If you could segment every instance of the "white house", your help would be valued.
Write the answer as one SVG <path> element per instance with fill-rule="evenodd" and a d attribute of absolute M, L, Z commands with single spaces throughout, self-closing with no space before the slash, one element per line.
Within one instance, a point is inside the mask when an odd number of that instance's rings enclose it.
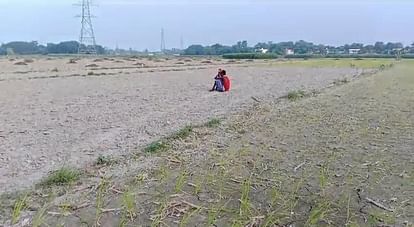
<path fill-rule="evenodd" d="M 353 54 L 358 54 L 359 53 L 361 49 L 350 49 L 349 48 L 348 53 L 352 55 Z"/>
<path fill-rule="evenodd" d="M 264 48 L 260 48 L 259 50 L 258 48 L 258 51 L 264 54 L 266 54 L 269 50 Z"/>
<path fill-rule="evenodd" d="M 295 53 L 293 49 L 285 49 L 285 55 L 294 55 L 294 53 Z"/>

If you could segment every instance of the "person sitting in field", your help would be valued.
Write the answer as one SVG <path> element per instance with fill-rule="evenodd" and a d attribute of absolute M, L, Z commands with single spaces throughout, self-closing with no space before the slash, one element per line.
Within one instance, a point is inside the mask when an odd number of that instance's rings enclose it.
<path fill-rule="evenodd" d="M 218 73 L 214 79 L 215 79 L 215 81 L 213 87 L 210 91 L 215 91 L 224 92 L 223 79 L 223 73 L 222 75 L 223 70 L 222 69 L 218 69 Z"/>
<path fill-rule="evenodd" d="M 221 71 L 222 77 L 222 79 L 224 90 L 225 91 L 227 92 L 230 91 L 231 85 L 231 81 L 225 70 L 223 70 Z"/>

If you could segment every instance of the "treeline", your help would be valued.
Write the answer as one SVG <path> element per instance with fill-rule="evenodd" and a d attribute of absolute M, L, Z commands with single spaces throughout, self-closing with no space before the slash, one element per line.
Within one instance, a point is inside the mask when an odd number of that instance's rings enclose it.
<path fill-rule="evenodd" d="M 371 45 L 366 45 L 359 43 L 348 44 L 340 46 L 332 46 L 320 44 L 316 44 L 301 40 L 293 43 L 292 41 L 275 43 L 271 42 L 263 43 L 259 43 L 251 47 L 248 46 L 247 41 L 241 41 L 234 45 L 230 46 L 215 44 L 210 46 L 194 45 L 189 46 L 184 52 L 187 55 L 215 55 L 236 54 L 241 53 L 241 56 L 249 56 L 243 53 L 265 53 L 271 55 L 264 55 L 264 57 L 272 57 L 276 55 L 340 55 L 347 54 L 370 55 L 384 55 L 407 54 L 414 54 L 414 43 L 409 46 L 405 46 L 401 43 L 394 43 L 390 42 L 386 43 L 382 42 L 377 42 Z"/>
<path fill-rule="evenodd" d="M 79 42 L 75 41 L 69 41 L 61 42 L 57 44 L 51 43 L 46 44 L 48 45 L 42 45 L 35 41 L 29 42 L 19 41 L 14 42 L 10 42 L 5 44 L 0 45 L 0 55 L 12 55 L 17 54 L 21 55 L 38 54 L 74 54 L 78 53 L 79 46 Z M 96 47 L 98 54 L 105 54 L 105 50 L 102 46 L 98 45 Z"/>
<path fill-rule="evenodd" d="M 253 53 L 232 53 L 230 54 L 225 54 L 221 56 L 225 59 L 276 59 L 282 57 L 286 59 L 300 59 L 323 58 L 352 58 L 356 59 L 369 58 L 396 58 L 396 55 L 386 54 L 332 54 L 328 54 L 324 55 L 318 54 L 304 54 L 286 55 L 282 56 L 282 55 L 275 54 L 269 53 L 271 54 Z M 414 54 L 404 54 L 398 57 L 404 59 L 414 59 Z"/>

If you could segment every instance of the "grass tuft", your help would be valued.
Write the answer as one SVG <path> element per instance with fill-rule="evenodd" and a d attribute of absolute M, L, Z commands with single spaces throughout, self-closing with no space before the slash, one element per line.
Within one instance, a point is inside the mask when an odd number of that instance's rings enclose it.
<path fill-rule="evenodd" d="M 15 203 L 13 208 L 12 219 L 12 223 L 13 225 L 17 223 L 19 220 L 22 210 L 24 210 L 27 206 L 27 202 L 28 196 L 26 195 L 23 197 L 18 199 Z"/>
<path fill-rule="evenodd" d="M 182 192 L 184 185 L 185 185 L 189 174 L 185 170 L 181 172 L 176 181 L 175 190 L 176 193 L 178 193 Z"/>
<path fill-rule="evenodd" d="M 71 169 L 65 167 L 63 168 L 58 170 L 51 173 L 41 184 L 41 185 L 46 186 L 54 186 L 52 185 L 58 186 L 70 184 L 78 180 L 80 176 L 81 175 L 79 171 Z"/>
<path fill-rule="evenodd" d="M 154 153 L 161 152 L 167 150 L 169 146 L 168 145 L 167 143 L 161 140 L 157 141 L 156 141 L 148 145 L 144 150 L 144 152 L 149 153 Z"/>
<path fill-rule="evenodd" d="M 122 208 L 123 210 L 122 215 L 122 219 L 121 223 L 125 224 L 127 221 L 128 218 L 131 221 L 133 221 L 137 214 L 136 212 L 136 208 L 135 195 L 129 191 L 128 191 L 124 193 L 122 197 Z"/>
<path fill-rule="evenodd" d="M 168 138 L 169 139 L 183 139 L 181 140 L 185 139 L 190 136 L 190 135 L 193 130 L 193 126 L 189 125 L 190 126 L 185 126 L 185 127 L 181 129 L 177 132 Z"/>
<path fill-rule="evenodd" d="M 294 91 L 290 91 L 288 94 L 287 98 L 292 101 L 294 101 L 302 98 L 305 97 L 305 92 L 302 90 L 298 90 Z"/>
<path fill-rule="evenodd" d="M 221 120 L 216 118 L 214 118 L 210 120 L 204 125 L 209 128 L 213 128 L 219 126 L 221 124 Z"/>

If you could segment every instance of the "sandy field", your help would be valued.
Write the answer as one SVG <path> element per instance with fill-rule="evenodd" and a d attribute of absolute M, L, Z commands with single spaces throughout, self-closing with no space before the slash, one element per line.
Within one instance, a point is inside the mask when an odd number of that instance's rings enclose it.
<path fill-rule="evenodd" d="M 117 58 L 108 58 L 73 60 L 67 57 L 29 57 L 19 59 L 1 58 L 0 64 L 0 192 L 4 192 L 27 188 L 36 183 L 49 172 L 63 166 L 82 167 L 94 161 L 101 155 L 112 155 L 116 156 L 138 152 L 139 148 L 186 125 L 202 123 L 213 117 L 221 117 L 239 112 L 258 100 L 273 100 L 286 95 L 289 91 L 300 89 L 309 90 L 325 88 L 338 79 L 352 78 L 368 71 L 354 68 L 304 67 L 275 67 L 264 61 L 230 61 L 218 59 L 202 59 L 180 58 L 169 59 Z M 208 92 L 212 84 L 212 80 L 218 67 L 226 69 L 233 79 L 233 90 L 229 93 L 215 93 Z"/>

